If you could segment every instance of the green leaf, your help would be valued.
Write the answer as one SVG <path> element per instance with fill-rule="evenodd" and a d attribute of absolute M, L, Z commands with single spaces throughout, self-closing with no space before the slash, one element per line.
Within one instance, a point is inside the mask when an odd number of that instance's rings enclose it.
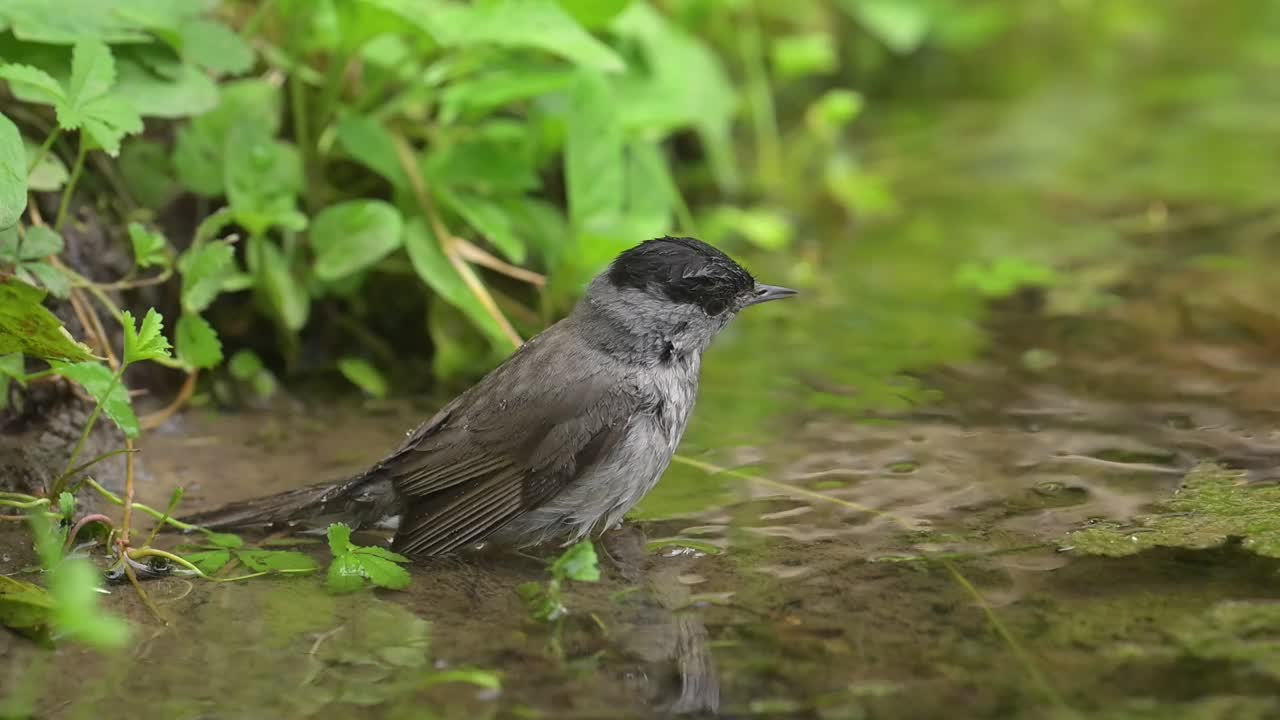
<path fill-rule="evenodd" d="M 59 511 L 63 518 L 69 520 L 73 518 L 76 510 L 76 502 L 74 496 L 70 493 L 65 491 L 59 494 L 58 501 L 58 505 Z"/>
<path fill-rule="evenodd" d="M 56 105 L 59 125 L 66 130 L 82 129 L 111 156 L 118 155 L 121 138 L 125 135 L 141 132 L 143 128 L 141 119 L 134 108 L 118 97 L 110 94 L 116 78 L 114 61 L 109 48 L 100 41 L 88 40 L 76 43 L 73 52 L 71 76 L 64 96 Z"/>
<path fill-rule="evenodd" d="M 253 236 L 260 236 L 273 226 L 298 231 L 306 228 L 306 217 L 297 211 L 296 197 L 303 188 L 302 158 L 293 145 L 274 140 L 260 124 L 242 121 L 229 132 L 226 143 L 223 180 L 229 204 L 238 222 Z"/>
<path fill-rule="evenodd" d="M 209 196 L 221 195 L 224 191 L 224 163 L 226 140 L 232 128 L 242 121 L 261 126 L 269 137 L 279 131 L 282 115 L 281 93 L 267 81 L 253 79 L 222 83 L 216 108 L 193 119 L 190 124 L 179 129 L 173 159 L 179 178 L 185 186 L 194 192 Z"/>
<path fill-rule="evenodd" d="M 570 94 L 564 160 L 570 218 L 575 228 L 580 231 L 607 226 L 616 220 L 624 198 L 623 134 L 615 110 L 615 99 L 609 87 L 598 74 L 583 72 Z"/>
<path fill-rule="evenodd" d="M 125 363 L 129 364 L 140 361 L 166 359 L 170 357 L 170 344 L 163 334 L 163 317 L 153 308 L 149 308 L 140 326 L 135 331 L 135 319 L 128 310 L 122 312 L 125 338 L 124 347 Z"/>
<path fill-rule="evenodd" d="M 100 573 L 88 560 L 70 558 L 59 564 L 50 574 L 50 593 L 54 600 L 53 623 L 58 632 L 74 640 L 94 647 L 106 649 L 119 648 L 128 644 L 131 634 L 131 627 L 124 620 L 103 610 L 98 603 Z"/>
<path fill-rule="evenodd" d="M 181 43 L 180 51 L 185 59 L 215 73 L 240 74 L 252 68 L 255 59 L 253 49 L 242 39 L 240 35 L 223 23 L 201 19 L 182 24 L 179 32 Z"/>
<path fill-rule="evenodd" d="M 834 140 L 845 127 L 860 114 L 865 104 L 862 95 L 853 90 L 835 89 L 827 92 L 806 110 L 806 123 L 813 132 L 828 141 Z"/>
<path fill-rule="evenodd" d="M 61 253 L 64 248 L 64 240 L 58 233 L 46 226 L 38 225 L 29 227 L 21 244 L 19 255 L 19 260 L 41 260 Z"/>
<path fill-rule="evenodd" d="M 387 560 L 378 556 L 359 552 L 351 557 L 357 559 L 365 575 L 373 584 L 387 589 L 400 590 L 407 588 L 411 582 L 411 577 L 408 571 L 395 562 Z"/>
<path fill-rule="evenodd" d="M 28 356 L 46 360 L 83 361 L 93 357 L 87 348 L 73 339 L 54 315 L 42 306 L 43 292 L 17 280 L 7 279 L 0 282 L 0 354 L 21 352 Z"/>
<path fill-rule="evenodd" d="M 502 192 L 519 193 L 536 189 L 541 185 L 536 166 L 535 149 L 527 125 L 506 120 L 488 122 L 476 127 L 470 127 L 457 138 L 440 142 L 425 159 L 423 166 L 433 185 L 453 192 L 468 189 L 488 193 Z"/>
<path fill-rule="evenodd" d="M 178 267 L 183 279 L 182 302 L 184 310 L 195 313 L 201 312 L 208 308 L 222 290 L 226 278 L 235 272 L 235 249 L 229 242 L 216 241 L 195 246 L 187 251 L 180 260 Z"/>
<path fill-rule="evenodd" d="M 21 136 L 16 126 L 4 115 L 0 113 L 0 228 L 7 228 L 16 224 L 26 208 L 27 192 L 27 155 Z"/>
<path fill-rule="evenodd" d="M 337 127 L 337 135 L 339 143 L 352 158 L 380 175 L 394 186 L 401 189 L 408 188 L 409 184 L 399 160 L 392 135 L 383 125 L 374 119 L 358 115 L 349 115 L 341 120 Z"/>
<path fill-rule="evenodd" d="M 128 189 L 143 207 L 155 210 L 162 208 L 174 199 L 180 190 L 170 156 L 162 144 L 142 138 L 134 138 L 123 145 L 118 162 L 118 167 Z"/>
<path fill-rule="evenodd" d="M 838 4 L 873 35 L 896 53 L 908 54 L 918 49 L 923 43 L 930 29 L 930 7 L 918 0 L 842 0 Z"/>
<path fill-rule="evenodd" d="M 250 237 L 248 254 L 251 270 L 257 279 L 255 287 L 262 295 L 280 323 L 285 329 L 296 332 L 306 325 L 310 307 L 310 298 L 301 282 L 295 276 L 280 248 L 266 238 Z"/>
<path fill-rule="evenodd" d="M 0 575 L 0 624 L 36 638 L 45 637 L 53 616 L 53 610 L 56 604 L 51 595 L 44 589 L 32 584 L 6 576 Z"/>
<path fill-rule="evenodd" d="M 559 4 L 579 23 L 585 27 L 591 29 L 602 28 L 625 9 L 633 0 L 558 0 Z"/>
<path fill-rule="evenodd" d="M 441 684 L 458 682 L 489 690 L 501 690 L 501 675 L 493 671 L 476 669 L 460 669 L 437 672 L 430 675 L 422 682 L 423 686 L 428 687 Z"/>
<path fill-rule="evenodd" d="M 61 270 L 46 262 L 30 262 L 22 264 L 21 269 L 30 273 L 53 296 L 63 299 L 70 297 L 71 288 L 69 279 Z"/>
<path fill-rule="evenodd" d="M 336 556 L 328 569 L 326 585 L 331 591 L 338 593 L 348 593 L 357 591 L 364 587 L 366 575 L 363 566 L 355 556 L 348 554 Z"/>
<path fill-rule="evenodd" d="M 0 409 L 7 408 L 9 403 L 9 391 L 11 382 L 16 381 L 21 386 L 25 386 L 25 361 L 22 353 L 12 353 L 0 356 Z"/>
<path fill-rule="evenodd" d="M 519 263 L 524 262 L 526 255 L 526 249 L 521 239 L 517 236 L 509 215 L 500 204 L 486 197 L 469 193 L 456 193 L 438 188 L 438 193 L 447 205 L 512 262 Z"/>
<path fill-rule="evenodd" d="M 84 387 L 102 407 L 104 413 L 130 438 L 137 438 L 140 434 L 139 423 L 132 407 L 127 388 L 117 380 L 109 368 L 99 362 L 83 362 L 72 364 L 53 361 L 51 363 L 56 373 L 75 381 Z"/>
<path fill-rule="evenodd" d="M 178 64 L 174 66 L 175 74 L 168 78 L 150 70 L 144 61 L 137 57 L 132 57 L 126 48 L 118 59 L 118 81 L 111 95 L 144 117 L 179 118 L 199 115 L 216 107 L 219 100 L 220 88 L 205 72 L 191 64 Z"/>
<path fill-rule="evenodd" d="M 353 552 L 358 555 L 368 555 L 377 557 L 395 563 L 408 563 L 411 561 L 406 557 L 390 550 L 379 546 L 360 546 L 355 548 Z"/>
<path fill-rule="evenodd" d="M 591 540 L 584 540 L 571 547 L 552 564 L 550 571 L 553 577 L 559 579 L 568 579 L 576 581 L 597 582 L 601 577 L 599 569 L 597 555 Z"/>
<path fill-rule="evenodd" d="M 30 189 L 41 192 L 52 192 L 61 189 L 68 180 L 69 172 L 62 160 L 54 152 L 46 152 L 27 176 L 27 184 Z M 40 148 L 33 143 L 24 140 L 24 146 L 26 154 L 26 167 L 31 167 L 31 163 L 35 161 Z"/>
<path fill-rule="evenodd" d="M 167 265 L 168 261 L 166 241 L 163 235 L 148 228 L 140 223 L 132 222 L 127 226 L 132 245 L 135 263 L 138 268 Z"/>
<path fill-rule="evenodd" d="M 398 210 L 386 202 L 375 200 L 353 200 L 328 207 L 314 218 L 310 235 L 317 256 L 314 269 L 317 277 L 323 280 L 333 281 L 355 274 L 376 263 L 402 245 L 402 219 Z"/>
<path fill-rule="evenodd" d="M 412 4 L 383 0 L 366 0 L 372 3 L 400 13 L 408 20 L 422 27 L 443 47 L 467 47 L 493 45 L 502 47 L 538 49 L 564 58 L 580 66 L 611 72 L 625 70 L 626 64 L 616 52 L 582 28 L 555 0 L 493 0 L 472 5 L 441 5 L 426 13 Z"/>
<path fill-rule="evenodd" d="M 256 572 L 286 571 L 295 572 L 316 570 L 319 566 L 314 559 L 304 553 L 296 551 L 252 549 L 254 550 L 237 550 L 235 553 L 238 559 L 250 569 Z"/>
<path fill-rule="evenodd" d="M 561 601 L 559 589 L 553 584 L 546 588 L 536 582 L 526 582 L 517 587 L 517 592 L 525 605 L 531 619 L 542 622 L 550 622 L 564 616 L 568 611 Z"/>
<path fill-rule="evenodd" d="M 183 557 L 207 575 L 211 575 L 218 572 L 230 562 L 232 555 L 231 551 L 226 549 L 203 551 L 183 555 Z"/>
<path fill-rule="evenodd" d="M 815 32 L 799 35 L 784 36 L 774 39 L 771 50 L 773 66 L 781 78 L 794 78 L 833 73 L 839 68 L 839 60 L 834 41 L 831 35 L 825 32 Z"/>
<path fill-rule="evenodd" d="M 223 352 L 221 343 L 216 332 L 208 322 L 200 315 L 185 311 L 180 317 L 176 329 L 176 342 L 178 358 L 189 367 L 206 369 L 217 366 L 223 360 Z"/>
<path fill-rule="evenodd" d="M 483 116 L 512 103 L 565 90 L 572 85 L 576 77 L 575 71 L 559 68 L 544 68 L 528 67 L 522 64 L 472 76 L 451 83 L 443 89 L 441 100 L 441 120 L 446 123 L 452 123 L 460 118 L 471 119 Z"/>
<path fill-rule="evenodd" d="M 248 381 L 266 369 L 258 355 L 249 350 L 240 350 L 232 357 L 228 364 L 228 369 L 232 376 L 243 381 Z"/>
<path fill-rule="evenodd" d="M 327 537 L 330 550 L 335 557 L 350 553 L 354 546 L 350 543 L 351 531 L 350 527 L 343 523 L 335 523 L 330 525 L 327 530 Z"/>
<path fill-rule="evenodd" d="M 157 7 L 160 3 L 138 3 L 134 0 L 60 0 L 56 4 L 43 0 L 4 0 L 0 16 L 6 16 L 13 25 L 13 33 L 22 40 L 53 44 L 71 44 L 83 38 L 92 37 L 110 43 L 144 42 L 149 39 L 144 27 L 121 11 L 130 4 Z M 199 3 L 189 3 L 194 7 L 199 7 Z"/>
<path fill-rule="evenodd" d="M 207 531 L 204 534 L 207 541 L 212 545 L 221 548 L 231 549 L 243 547 L 243 539 L 237 535 L 229 533 L 222 533 Z"/>
<path fill-rule="evenodd" d="M 404 240 L 411 263 L 420 278 L 447 302 L 460 310 L 490 341 L 494 347 L 509 347 L 510 344 L 501 328 L 484 307 L 443 252 L 437 239 L 421 218 L 413 218 L 405 225 Z"/>
<path fill-rule="evenodd" d="M 389 390 L 387 381 L 377 368 L 364 359 L 353 357 L 344 357 L 338 361 L 338 368 L 347 380 L 375 398 L 385 398 Z"/>
<path fill-rule="evenodd" d="M 7 64 L 0 67 L 0 78 L 8 81 L 15 96 L 27 102 L 55 105 L 65 100 L 65 92 L 60 83 L 45 71 L 29 65 Z"/>

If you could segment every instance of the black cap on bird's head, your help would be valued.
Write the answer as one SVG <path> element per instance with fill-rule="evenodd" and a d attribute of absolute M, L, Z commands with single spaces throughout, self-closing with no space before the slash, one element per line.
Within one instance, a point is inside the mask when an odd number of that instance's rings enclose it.
<path fill-rule="evenodd" d="M 786 288 L 758 283 L 749 272 L 723 252 L 700 240 L 684 237 L 664 237 L 646 241 L 620 254 L 608 271 L 608 279 L 615 287 L 654 290 L 673 302 L 700 306 L 709 316 L 717 316 L 731 309 L 735 311 L 747 306 L 793 296 L 797 291 Z"/>

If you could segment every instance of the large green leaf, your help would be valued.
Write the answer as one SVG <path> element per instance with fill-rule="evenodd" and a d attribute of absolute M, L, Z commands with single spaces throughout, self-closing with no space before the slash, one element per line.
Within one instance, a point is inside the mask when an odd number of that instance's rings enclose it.
<path fill-rule="evenodd" d="M 102 408 L 103 412 L 131 439 L 140 436 L 140 426 L 131 404 L 127 387 L 121 382 L 116 381 L 114 374 L 106 365 L 98 362 L 83 362 L 71 364 L 55 361 L 51 363 L 57 373 L 78 383 L 86 389 Z"/>
<path fill-rule="evenodd" d="M 53 3 L 46 0 L 5 0 L 0 6 L 0 16 L 8 20 L 16 37 L 25 40 L 43 43 L 70 45 L 85 38 L 95 38 L 108 43 L 144 42 L 150 38 L 142 25 L 118 11 L 127 0 L 59 0 Z"/>
<path fill-rule="evenodd" d="M 633 0 L 558 0 L 559 4 L 577 20 L 584 27 L 595 29 L 602 27 L 619 14 L 630 4 Z"/>
<path fill-rule="evenodd" d="M 255 58 L 252 47 L 236 32 L 223 23 L 204 19 L 199 19 L 184 24 L 179 30 L 180 44 L 179 49 L 186 60 L 206 69 L 219 73 L 239 74 L 248 71 L 253 65 Z"/>
<path fill-rule="evenodd" d="M 398 210 L 386 202 L 374 200 L 354 200 L 330 206 L 315 217 L 310 233 L 312 245 L 316 253 L 315 274 L 321 280 L 332 281 L 355 274 L 376 263 L 402 245 L 402 219 Z"/>
<path fill-rule="evenodd" d="M 46 360 L 63 360 L 78 361 L 92 359 L 88 349 L 71 338 L 59 320 L 41 304 L 44 292 L 11 278 L 0 282 L 0 355 L 16 352 Z"/>
<path fill-rule="evenodd" d="M 65 129 L 81 129 L 111 156 L 119 153 L 120 140 L 126 135 L 141 132 L 143 128 L 141 118 L 133 107 L 111 92 L 116 76 L 114 60 L 108 47 L 100 41 L 83 41 L 76 44 L 73 51 L 71 73 L 64 96 L 55 106 L 59 125 Z"/>
<path fill-rule="evenodd" d="M 125 51 L 118 63 L 118 80 L 111 94 L 144 117 L 176 118 L 196 116 L 209 111 L 216 107 L 219 101 L 219 89 L 212 79 L 197 67 L 187 64 L 177 64 L 173 77 L 163 76 L 150 71 L 140 62 Z"/>
<path fill-rule="evenodd" d="M 216 332 L 204 318 L 194 313 L 184 313 L 179 319 L 176 329 L 176 348 L 178 358 L 187 365 L 194 368 L 211 368 L 216 366 L 224 359 L 221 343 Z"/>
<path fill-rule="evenodd" d="M 485 115 L 512 103 L 564 90 L 573 84 L 577 74 L 572 70 L 561 68 L 540 68 L 523 64 L 497 69 L 461 79 L 448 85 L 443 91 L 441 101 L 441 120 L 449 124 L 460 118 L 471 119 Z"/>
<path fill-rule="evenodd" d="M 354 159 L 380 175 L 397 188 L 408 188 L 409 184 L 399 160 L 392 134 L 380 123 L 374 119 L 358 115 L 350 115 L 341 120 L 337 127 L 337 137 L 344 150 Z"/>
<path fill-rule="evenodd" d="M 424 12 L 420 4 L 406 0 L 365 0 L 397 12 L 429 33 L 437 42 L 446 47 L 469 47 L 481 45 L 538 49 L 564 58 L 578 65 L 604 71 L 622 71 L 626 64 L 616 52 L 588 32 L 554 0 L 487 0 L 469 5 L 441 3 Z"/>
<path fill-rule="evenodd" d="M 437 192 L 444 202 L 504 255 L 513 262 L 519 263 L 524 261 L 526 254 L 524 243 L 517 235 L 510 216 L 500 203 L 481 195 L 463 192 L 453 192 L 441 189 Z"/>
<path fill-rule="evenodd" d="M 7 228 L 15 225 L 25 210 L 27 194 L 27 167 L 26 152 L 17 127 L 4 115 L 0 113 L 0 228 Z"/>
<path fill-rule="evenodd" d="M 229 204 L 236 219 L 253 236 L 261 235 L 273 226 L 298 231 L 306 227 L 306 217 L 297 210 L 297 196 L 304 184 L 301 158 L 296 148 L 291 144 L 274 140 L 264 127 L 252 121 L 238 123 L 230 132 L 225 145 L 224 183 Z"/>
<path fill-rule="evenodd" d="M 224 191 L 224 150 L 227 136 L 235 125 L 242 121 L 260 126 L 266 134 L 275 135 L 279 130 L 282 117 L 281 92 L 266 81 L 257 79 L 250 79 L 222 83 L 216 108 L 195 118 L 187 125 L 179 129 L 174 151 L 174 163 L 179 177 L 185 186 L 195 192 L 209 196 L 221 195 Z"/>
<path fill-rule="evenodd" d="M 622 160 L 624 139 L 622 129 L 618 122 L 615 99 L 603 77 L 595 73 L 583 71 L 571 93 L 564 158 L 569 210 L 571 222 L 578 231 L 607 226 L 615 221 L 622 205 L 624 193 L 624 170 Z"/>

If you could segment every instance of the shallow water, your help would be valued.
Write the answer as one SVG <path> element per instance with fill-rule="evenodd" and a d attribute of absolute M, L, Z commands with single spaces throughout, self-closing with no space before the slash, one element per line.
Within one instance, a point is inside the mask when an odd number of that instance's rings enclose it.
<path fill-rule="evenodd" d="M 11 693 L 27 687 L 50 718 L 501 717 L 648 717 L 670 713 L 837 718 L 1280 717 L 1280 652 L 1196 654 L 1183 639 L 1225 601 L 1280 601 L 1276 562 L 1235 550 L 1155 551 L 1123 559 L 1083 557 L 1061 549 L 1064 534 L 1096 519 L 1126 520 L 1172 492 L 1195 464 L 1208 459 L 1246 470 L 1251 481 L 1280 481 L 1280 298 L 1274 282 L 1280 216 L 1271 210 L 1280 164 L 1248 160 L 1278 157 L 1273 104 L 1249 86 L 1208 82 L 1242 67 L 1202 71 L 1206 95 L 1169 98 L 1151 78 L 1108 72 L 1085 83 L 1073 73 L 997 104 L 950 104 L 926 121 L 883 118 L 873 155 L 902 193 L 903 217 L 856 226 L 813 218 L 823 237 L 785 268 L 752 267 L 765 281 L 805 286 L 802 297 L 744 313 L 709 353 L 699 405 L 677 463 L 623 531 L 605 540 L 602 583 L 570 585 L 563 660 L 549 652 L 547 628 L 527 620 L 515 586 L 545 577 L 539 558 L 473 555 L 417 567 L 410 590 L 332 598 L 315 578 L 284 578 L 216 586 L 169 578 L 148 585 L 170 624 L 155 623 L 131 592 L 117 588 L 106 604 L 137 620 L 140 640 L 122 656 L 102 657 L 69 646 L 49 655 L 7 635 L 0 637 L 0 676 Z M 194 409 L 146 440 L 144 501 L 159 505 L 181 484 L 193 509 L 341 476 L 375 460 L 439 402 L 439 398 L 376 407 L 314 402 L 273 412 L 218 415 Z M 1009 257 L 1061 269 L 1051 287 L 994 299 L 973 291 L 971 268 Z M 445 680 L 441 672 L 469 668 L 498 671 L 500 691 Z M 18 534 L 0 526 L 5 573 L 25 563 Z M 1163 113 L 1146 134 L 1115 130 L 1155 105 Z M 1269 55 L 1244 69 L 1275 68 Z"/>

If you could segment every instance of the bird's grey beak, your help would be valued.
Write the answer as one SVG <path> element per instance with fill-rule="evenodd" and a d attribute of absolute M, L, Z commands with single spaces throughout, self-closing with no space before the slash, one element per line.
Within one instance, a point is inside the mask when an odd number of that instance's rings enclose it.
<path fill-rule="evenodd" d="M 746 304 L 746 306 L 787 298 L 797 294 L 796 290 L 778 286 L 760 284 L 756 284 L 753 297 Z"/>

